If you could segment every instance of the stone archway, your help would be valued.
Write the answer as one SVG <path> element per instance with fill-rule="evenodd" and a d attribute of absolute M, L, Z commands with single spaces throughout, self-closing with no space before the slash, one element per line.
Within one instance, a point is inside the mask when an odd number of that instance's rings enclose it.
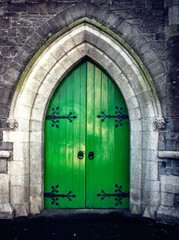
<path fill-rule="evenodd" d="M 149 204 L 155 210 L 157 206 L 157 202 L 153 203 L 153 193 L 146 190 L 147 184 L 151 186 L 157 182 L 157 155 L 158 133 L 155 129 L 155 123 L 158 119 L 162 121 L 162 117 L 160 105 L 154 86 L 147 71 L 141 62 L 132 50 L 116 35 L 109 31 L 104 31 L 87 20 L 84 21 L 67 31 L 50 44 L 36 60 L 18 86 L 15 93 L 10 113 L 9 122 L 14 122 L 19 125 L 15 130 L 4 132 L 4 141 L 8 141 L 13 142 L 14 146 L 13 155 L 13 161 L 9 163 L 9 173 L 11 177 L 10 189 L 12 198 L 11 203 L 16 211 L 17 216 L 21 216 L 39 213 L 43 208 L 43 130 L 45 114 L 49 101 L 57 86 L 66 74 L 80 61 L 87 56 L 100 65 L 109 74 L 121 91 L 126 102 L 130 118 L 131 135 L 130 144 L 130 209 L 133 214 L 142 214 L 141 204 L 146 208 Z M 147 203 L 143 198 L 142 193 L 145 190 L 147 194 Z M 19 196 L 14 198 L 12 196 Z"/>

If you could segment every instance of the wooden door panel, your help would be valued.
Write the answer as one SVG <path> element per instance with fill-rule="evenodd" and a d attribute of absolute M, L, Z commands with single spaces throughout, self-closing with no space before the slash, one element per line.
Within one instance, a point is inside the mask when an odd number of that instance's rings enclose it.
<path fill-rule="evenodd" d="M 58 116 L 67 117 L 51 121 L 46 116 L 45 127 L 45 207 L 49 208 L 85 208 L 85 158 L 80 160 L 78 157 L 78 152 L 81 151 L 85 152 L 86 116 L 86 91 L 83 90 L 86 89 L 86 63 L 83 63 L 68 74 L 66 78 L 64 79 L 55 92 L 50 102 L 47 112 L 47 116 L 52 115 Z M 56 189 L 56 184 L 59 187 Z M 57 106 L 59 109 L 55 110 Z"/>
<path fill-rule="evenodd" d="M 95 156 L 93 160 L 86 159 L 87 172 L 86 177 L 86 207 L 91 208 L 128 208 L 129 204 L 128 191 L 129 193 L 129 123 L 125 103 L 120 92 L 112 80 L 98 67 L 92 63 L 88 62 L 87 65 L 87 140 L 87 152 L 94 151 Z M 118 201 L 122 195 L 121 201 Z M 118 187 L 122 185 L 122 189 Z M 127 194 L 122 194 L 123 191 Z"/>

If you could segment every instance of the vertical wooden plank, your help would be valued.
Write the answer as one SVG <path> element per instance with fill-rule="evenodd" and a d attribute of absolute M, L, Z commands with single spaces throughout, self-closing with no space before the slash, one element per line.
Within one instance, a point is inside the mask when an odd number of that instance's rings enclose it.
<path fill-rule="evenodd" d="M 94 71 L 95 69 L 94 75 L 95 95 L 94 114 L 94 143 L 95 141 L 94 147 L 95 145 L 94 149 L 95 157 L 93 161 L 93 167 L 92 171 L 94 175 L 94 190 L 92 194 L 93 194 L 94 203 L 93 208 L 100 208 L 101 204 L 101 202 L 97 199 L 97 195 L 100 187 L 101 171 L 101 160 L 103 156 L 101 155 L 103 155 L 101 151 L 101 130 L 100 123 L 98 120 L 97 116 L 101 110 L 101 88 L 102 82 L 101 77 L 102 73 L 100 69 L 96 66 L 95 65 Z"/>
<path fill-rule="evenodd" d="M 87 130 L 86 143 L 87 145 L 86 160 L 86 206 L 88 208 L 92 208 L 94 204 L 93 205 L 94 198 L 93 200 L 94 184 L 93 164 L 94 164 L 92 159 L 91 161 L 88 157 L 88 155 L 90 151 L 94 151 L 94 102 L 95 104 L 94 99 L 95 95 L 94 94 L 94 66 L 91 62 L 87 62 Z"/>

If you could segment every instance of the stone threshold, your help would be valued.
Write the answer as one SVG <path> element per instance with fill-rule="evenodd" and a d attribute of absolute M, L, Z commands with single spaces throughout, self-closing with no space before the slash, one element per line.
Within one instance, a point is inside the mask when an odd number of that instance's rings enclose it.
<path fill-rule="evenodd" d="M 132 216 L 129 210 L 127 209 L 44 209 L 40 214 L 36 215 L 30 215 L 29 218 L 55 218 L 59 219 L 72 218 L 78 219 L 79 218 L 111 218 L 126 217 L 130 217 Z"/>

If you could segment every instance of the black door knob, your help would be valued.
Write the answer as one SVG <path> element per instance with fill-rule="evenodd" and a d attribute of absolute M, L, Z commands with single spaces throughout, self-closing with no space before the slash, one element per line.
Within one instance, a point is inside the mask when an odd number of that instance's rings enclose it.
<path fill-rule="evenodd" d="M 78 154 L 78 158 L 81 159 L 85 156 L 84 155 L 83 151 L 79 151 Z"/>
<path fill-rule="evenodd" d="M 90 151 L 88 155 L 88 157 L 90 160 L 94 159 L 94 152 L 92 151 Z"/>

